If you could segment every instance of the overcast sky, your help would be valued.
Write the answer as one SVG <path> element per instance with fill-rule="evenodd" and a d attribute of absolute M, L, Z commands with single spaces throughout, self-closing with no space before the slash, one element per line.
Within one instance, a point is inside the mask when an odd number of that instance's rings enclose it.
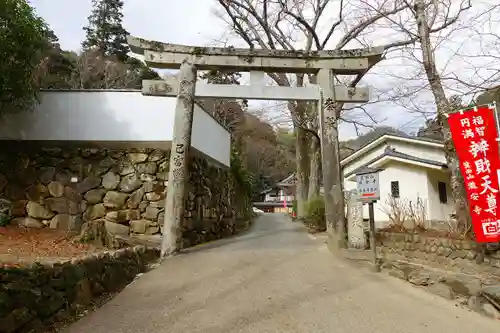
<path fill-rule="evenodd" d="M 211 14 L 211 5 L 214 1 L 208 0 L 193 0 L 185 1 L 163 0 L 124 0 L 124 13 L 123 25 L 131 34 L 149 39 L 168 41 L 173 43 L 200 44 L 204 45 L 211 42 L 212 37 L 219 36 L 224 33 L 224 28 L 221 22 Z M 30 0 L 32 4 L 40 15 L 48 22 L 59 38 L 63 48 L 77 50 L 85 36 L 82 26 L 87 25 L 87 19 L 91 11 L 91 0 Z"/>
<path fill-rule="evenodd" d="M 215 1 L 209 0 L 125 0 L 123 25 L 132 35 L 166 42 L 201 46 L 214 45 L 215 41 L 227 35 L 224 23 L 213 14 Z M 91 9 L 91 0 L 31 0 L 32 5 L 36 8 L 37 13 L 44 18 L 59 38 L 62 49 L 78 50 L 85 35 L 82 27 L 86 25 Z M 410 132 L 414 132 L 424 120 L 420 118 L 416 120 L 414 115 L 409 115 L 404 109 L 388 104 L 371 107 L 371 112 L 377 114 L 384 125 L 399 127 Z M 355 133 L 351 125 L 344 125 L 341 129 L 341 138 L 354 137 Z M 373 85 L 382 86 L 388 82 L 385 78 L 369 82 Z M 267 110 L 274 111 L 275 107 L 267 105 Z M 239 47 L 238 42 L 231 41 L 231 43 Z"/>

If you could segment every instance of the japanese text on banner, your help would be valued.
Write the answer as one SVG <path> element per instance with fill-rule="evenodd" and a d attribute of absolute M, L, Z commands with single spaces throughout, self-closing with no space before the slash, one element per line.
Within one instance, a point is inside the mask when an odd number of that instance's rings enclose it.
<path fill-rule="evenodd" d="M 465 183 L 473 226 L 478 242 L 500 242 L 500 223 L 499 219 L 500 211 L 497 207 L 500 197 L 497 171 L 500 165 L 499 160 L 496 125 L 494 113 L 496 109 L 486 106 L 475 109 L 450 114 L 448 120 L 453 140 L 460 163 L 460 167 Z"/>

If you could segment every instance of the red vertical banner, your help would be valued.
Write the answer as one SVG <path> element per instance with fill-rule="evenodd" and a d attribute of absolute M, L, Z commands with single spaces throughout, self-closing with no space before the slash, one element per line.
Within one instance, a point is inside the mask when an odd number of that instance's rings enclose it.
<path fill-rule="evenodd" d="M 465 183 L 474 232 L 478 242 L 500 242 L 500 210 L 496 208 L 500 197 L 498 179 L 498 171 L 500 166 L 495 115 L 495 107 L 482 106 L 476 108 L 455 113 L 449 115 L 448 121 L 454 143 L 460 163 L 460 167 Z"/>

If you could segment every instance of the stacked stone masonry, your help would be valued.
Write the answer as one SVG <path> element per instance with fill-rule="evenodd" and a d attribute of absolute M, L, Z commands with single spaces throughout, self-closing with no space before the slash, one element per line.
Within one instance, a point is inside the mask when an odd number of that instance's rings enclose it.
<path fill-rule="evenodd" d="M 434 261 L 444 264 L 448 264 L 452 265 L 477 261 L 478 251 L 478 244 L 471 240 L 463 240 L 440 237 L 434 237 L 421 234 L 400 233 L 390 232 L 379 232 L 377 236 L 377 245 L 382 256 L 393 254 L 403 255 L 406 257 Z M 489 244 L 486 248 L 485 258 L 481 258 L 480 262 L 488 265 L 494 268 L 500 268 L 500 249 L 498 244 Z"/>
<path fill-rule="evenodd" d="M 156 149 L 127 149 L 65 148 L 44 148 L 13 145 L 9 147 L 3 147 L 0 159 L 0 196 L 10 202 L 12 219 L 11 224 L 35 228 L 45 227 L 70 230 L 80 230 L 83 224 L 97 222 L 104 223 L 108 232 L 113 235 L 145 234 L 149 235 L 160 234 L 162 226 L 169 166 L 169 152 Z M 183 248 L 233 234 L 246 217 L 251 208 L 249 202 L 237 196 L 230 172 L 210 165 L 206 160 L 198 157 L 191 157 L 189 162 L 190 176 L 187 191 L 183 229 Z"/>
<path fill-rule="evenodd" d="M 132 281 L 137 274 L 147 270 L 148 264 L 156 260 L 160 254 L 156 250 L 139 246 L 132 248 L 122 249 L 112 252 L 94 254 L 84 258 L 69 261 L 43 264 L 38 263 L 24 267 L 0 267 L 0 333 L 44 331 L 44 327 L 55 322 L 62 321 L 78 312 L 78 308 L 84 308 L 99 299 L 101 295 L 116 292 Z"/>

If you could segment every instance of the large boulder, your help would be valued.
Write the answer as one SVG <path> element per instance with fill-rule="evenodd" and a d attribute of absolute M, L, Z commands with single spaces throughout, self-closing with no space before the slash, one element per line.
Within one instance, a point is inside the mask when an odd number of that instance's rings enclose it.
<path fill-rule="evenodd" d="M 148 159 L 146 160 L 154 162 L 161 160 L 165 156 L 163 151 L 159 149 L 154 149 L 149 155 Z"/>
<path fill-rule="evenodd" d="M 118 208 L 118 209 L 124 206 L 125 202 L 128 197 L 128 195 L 124 193 L 113 191 L 108 191 L 104 197 L 103 202 L 104 206 L 110 208 Z"/>
<path fill-rule="evenodd" d="M 119 165 L 119 171 L 120 175 L 124 176 L 135 172 L 134 166 L 128 161 L 124 161 L 122 160 Z"/>
<path fill-rule="evenodd" d="M 88 191 L 92 189 L 97 188 L 101 185 L 101 178 L 97 177 L 87 177 L 81 182 L 76 186 L 76 191 L 81 194 L 83 194 Z"/>
<path fill-rule="evenodd" d="M 84 217 L 86 221 L 90 221 L 102 218 L 106 215 L 106 207 L 101 203 L 87 207 L 86 211 L 85 212 Z"/>
<path fill-rule="evenodd" d="M 37 219 L 51 219 L 55 214 L 50 210 L 46 207 L 38 203 L 33 201 L 29 201 L 26 206 L 26 209 L 28 216 Z"/>
<path fill-rule="evenodd" d="M 144 186 L 143 186 L 132 193 L 132 194 L 128 200 L 127 203 L 128 208 L 134 209 L 138 208 L 142 200 L 145 193 L 145 191 Z"/>
<path fill-rule="evenodd" d="M 165 195 L 163 193 L 149 192 L 150 193 L 146 193 L 146 200 L 151 201 L 157 201 L 161 200 L 165 198 Z"/>
<path fill-rule="evenodd" d="M 106 215 L 106 219 L 112 222 L 118 223 L 122 223 L 127 222 L 131 220 L 139 219 L 140 217 L 140 211 L 138 210 L 121 210 L 117 211 L 112 211 L 107 213 Z"/>
<path fill-rule="evenodd" d="M 158 233 L 160 230 L 158 223 L 149 220 L 143 219 L 139 219 L 141 220 L 134 220 L 130 221 L 130 228 L 133 233 L 140 234 L 145 234 L 152 235 Z"/>
<path fill-rule="evenodd" d="M 144 162 L 146 163 L 141 163 L 136 165 L 136 171 L 142 174 L 155 174 L 157 170 L 157 164 L 154 162 Z"/>
<path fill-rule="evenodd" d="M 129 161 L 134 164 L 145 162 L 148 158 L 148 154 L 144 153 L 129 153 L 127 156 Z"/>
<path fill-rule="evenodd" d="M 102 185 L 105 189 L 109 190 L 113 190 L 116 189 L 120 182 L 120 176 L 117 174 L 111 171 L 109 172 L 107 172 L 103 177 L 102 181 Z"/>
<path fill-rule="evenodd" d="M 46 186 L 40 183 L 36 184 L 34 184 L 28 187 L 26 193 L 27 198 L 32 201 L 39 202 L 40 202 L 40 200 L 49 196 L 49 191 Z"/>
<path fill-rule="evenodd" d="M 102 189 L 92 189 L 86 193 L 84 197 L 88 204 L 96 204 L 102 202 L 104 196 L 107 191 L 108 190 Z"/>
<path fill-rule="evenodd" d="M 120 190 L 127 193 L 130 193 L 136 190 L 141 187 L 142 183 L 142 182 L 139 176 L 135 173 L 124 176 L 121 180 L 121 181 L 119 185 Z"/>
<path fill-rule="evenodd" d="M 72 214 L 72 215 L 80 213 L 80 205 L 77 203 L 71 201 L 66 198 L 60 197 L 56 198 L 49 198 L 45 200 L 46 203 L 49 208 L 54 212 L 56 212 L 60 214 Z"/>
<path fill-rule="evenodd" d="M 105 224 L 106 231 L 112 235 L 116 235 L 125 236 L 129 234 L 130 229 L 129 227 L 122 224 L 106 221 Z"/>
<path fill-rule="evenodd" d="M 130 227 L 132 232 L 135 233 L 145 234 L 150 221 L 143 219 L 139 220 L 136 220 L 130 221 Z"/>
<path fill-rule="evenodd" d="M 145 213 L 143 215 L 144 218 L 149 220 L 156 221 L 160 212 L 159 209 L 154 207 L 148 206 L 146 209 Z"/>
<path fill-rule="evenodd" d="M 41 182 L 44 184 L 48 184 L 54 179 L 56 172 L 56 168 L 54 167 L 49 167 L 51 166 L 47 167 L 43 167 L 40 169 L 39 178 L 40 182 Z"/>
<path fill-rule="evenodd" d="M 64 195 L 65 191 L 65 186 L 61 183 L 57 181 L 51 181 L 47 186 L 49 192 L 51 196 L 56 197 L 61 197 Z"/>

